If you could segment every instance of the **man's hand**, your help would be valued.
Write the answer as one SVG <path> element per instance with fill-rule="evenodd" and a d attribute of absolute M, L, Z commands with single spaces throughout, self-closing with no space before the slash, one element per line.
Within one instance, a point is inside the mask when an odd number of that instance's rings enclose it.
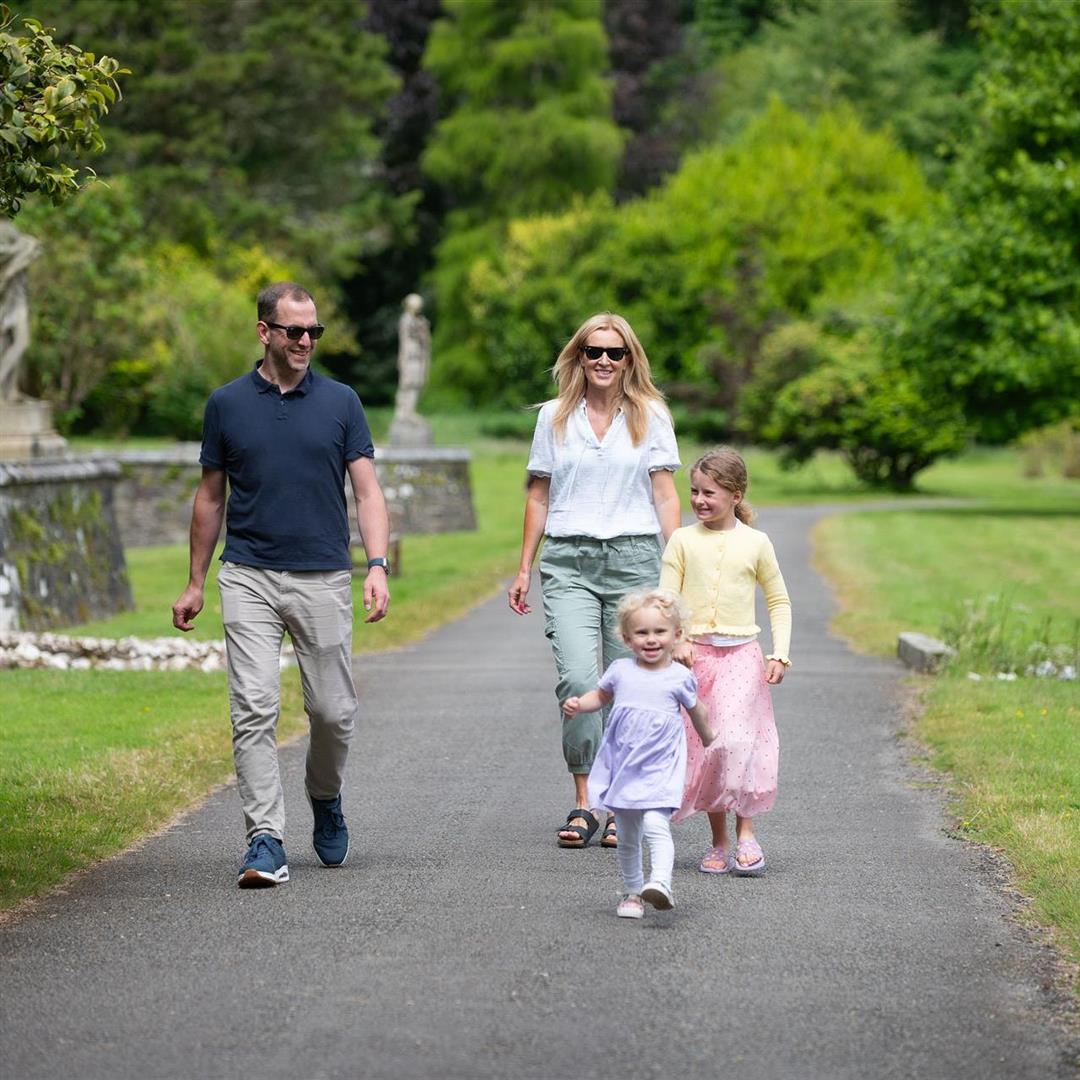
<path fill-rule="evenodd" d="M 369 612 L 364 623 L 373 623 L 381 620 L 387 615 L 390 599 L 390 594 L 388 586 L 387 573 L 383 568 L 377 566 L 370 569 L 365 579 L 363 591 L 363 601 L 365 610 Z"/>
<path fill-rule="evenodd" d="M 172 607 L 172 619 L 174 627 L 186 632 L 190 631 L 194 628 L 193 621 L 203 608 L 204 604 L 204 588 L 189 584 Z"/>

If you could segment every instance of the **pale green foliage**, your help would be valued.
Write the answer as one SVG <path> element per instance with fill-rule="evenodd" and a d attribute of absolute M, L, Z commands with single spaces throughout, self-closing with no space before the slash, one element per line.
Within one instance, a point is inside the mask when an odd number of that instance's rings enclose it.
<path fill-rule="evenodd" d="M 883 235 L 892 223 L 924 214 L 929 197 L 917 167 L 887 135 L 868 132 L 848 109 L 828 113 L 812 122 L 776 103 L 732 145 L 711 147 L 689 156 L 665 187 L 649 197 L 616 208 L 602 195 L 583 201 L 566 213 L 514 222 L 500 251 L 472 264 L 466 296 L 468 322 L 462 339 L 469 362 L 440 363 L 435 372 L 442 387 L 458 389 L 481 400 L 534 401 L 547 395 L 546 369 L 580 321 L 596 310 L 616 310 L 628 317 L 643 340 L 658 379 L 672 387 L 741 378 L 752 360 L 753 339 L 779 319 L 801 316 L 855 298 L 890 268 Z"/>
<path fill-rule="evenodd" d="M 940 394 L 957 400 L 981 438 L 999 442 L 1077 411 L 1080 394 L 1080 23 L 1074 6 L 1046 0 L 1030 0 L 1022 4 L 1002 4 L 985 23 L 988 62 L 975 90 L 979 124 L 962 149 L 940 214 L 928 225 L 912 232 L 904 253 L 896 333 L 892 348 L 896 361 Z"/>
<path fill-rule="evenodd" d="M 33 326 L 25 380 L 28 392 L 51 401 L 63 430 L 94 428 L 111 432 L 137 431 L 188 438 L 198 437 L 205 398 L 214 387 L 238 375 L 262 353 L 255 331 L 255 295 L 267 281 L 305 277 L 304 269 L 284 262 L 259 247 L 216 241 L 210 260 L 184 245 L 165 243 L 152 237 L 128 183 L 118 180 L 93 186 L 60 208 L 28 203 L 25 224 L 43 243 L 43 255 L 30 269 Z M 327 340 L 352 347 L 351 331 L 331 304 L 322 302 L 319 315 L 328 326 Z"/>
<path fill-rule="evenodd" d="M 19 211 L 24 196 L 38 191 L 58 205 L 80 189 L 79 173 L 67 162 L 67 155 L 82 156 L 105 148 L 98 123 L 120 95 L 116 76 L 127 73 L 113 57 L 97 58 L 73 45 L 58 45 L 39 22 L 23 19 L 21 33 L 12 30 L 14 20 L 6 6 L 0 4 L 0 211 L 12 218 Z"/>

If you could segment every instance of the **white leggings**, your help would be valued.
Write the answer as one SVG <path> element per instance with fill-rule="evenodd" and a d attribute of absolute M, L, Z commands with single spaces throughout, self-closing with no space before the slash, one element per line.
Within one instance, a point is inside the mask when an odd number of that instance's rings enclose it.
<path fill-rule="evenodd" d="M 639 894 L 643 888 L 642 845 L 643 834 L 649 850 L 650 868 L 650 880 L 662 882 L 666 887 L 671 888 L 674 854 L 674 845 L 670 827 L 671 809 L 653 809 L 645 810 L 614 810 L 618 835 L 617 855 L 626 893 Z"/>

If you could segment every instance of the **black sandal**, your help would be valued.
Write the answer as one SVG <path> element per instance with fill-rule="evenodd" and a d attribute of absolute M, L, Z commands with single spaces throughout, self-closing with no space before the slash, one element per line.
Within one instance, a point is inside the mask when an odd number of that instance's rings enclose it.
<path fill-rule="evenodd" d="M 607 848 L 617 848 L 618 844 L 616 824 L 614 814 L 609 814 L 603 831 L 600 846 Z"/>
<path fill-rule="evenodd" d="M 569 832 L 575 833 L 578 838 L 577 840 L 567 840 L 561 836 L 557 836 L 558 846 L 569 848 L 584 848 L 600 826 L 596 818 L 588 809 L 579 808 L 574 810 L 567 815 L 566 823 L 558 829 L 556 833 Z M 568 824 L 573 820 L 579 818 L 587 821 L 587 826 Z"/>

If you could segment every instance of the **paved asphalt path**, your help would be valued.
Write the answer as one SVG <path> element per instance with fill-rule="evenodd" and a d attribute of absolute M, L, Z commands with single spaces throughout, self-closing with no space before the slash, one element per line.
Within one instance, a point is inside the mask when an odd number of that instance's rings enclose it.
<path fill-rule="evenodd" d="M 897 666 L 854 655 L 825 631 L 832 601 L 808 563 L 808 531 L 823 509 L 767 510 L 760 523 L 775 539 L 795 606 L 795 666 L 775 697 L 782 744 L 781 797 L 759 830 L 770 864 L 762 879 L 713 878 L 695 872 L 708 830 L 701 816 L 676 829 L 676 911 L 626 923 L 613 915 L 618 887 L 614 855 L 596 845 L 579 852 L 556 849 L 553 831 L 571 806 L 559 748 L 551 662 L 538 613 L 518 619 L 498 597 L 414 647 L 357 661 L 366 718 L 353 746 L 345 804 L 355 846 L 345 868 L 320 869 L 309 845 L 310 816 L 302 792 L 303 743 L 284 751 L 291 883 L 256 893 L 234 887 L 241 842 L 237 791 L 228 786 L 160 837 L 96 868 L 0 930 L 0 1077 L 157 1078 L 161 1077 L 560 1078 L 909 1078 L 1042 1080 L 1073 1075 L 1078 1045 L 1055 1021 L 1046 950 L 1018 932 L 984 854 L 945 835 L 941 803 L 903 762 Z"/>

